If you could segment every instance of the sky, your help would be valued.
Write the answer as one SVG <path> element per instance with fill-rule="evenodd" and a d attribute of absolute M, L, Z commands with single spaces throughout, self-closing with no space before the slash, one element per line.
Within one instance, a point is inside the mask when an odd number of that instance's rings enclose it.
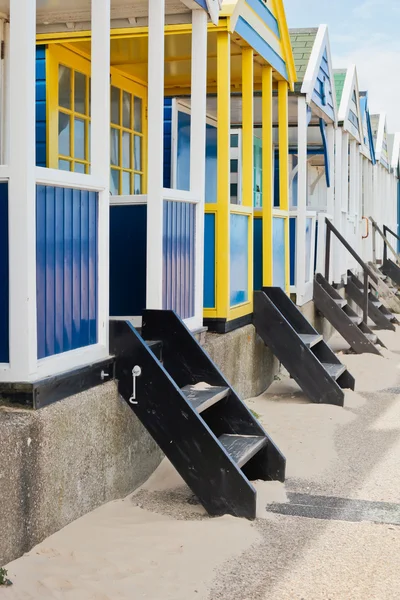
<path fill-rule="evenodd" d="M 388 120 L 388 132 L 393 133 L 400 130 L 400 38 L 399 34 L 400 24 L 400 0 L 285 0 L 286 13 L 289 27 L 313 27 L 323 24 L 328 24 L 334 68 L 342 68 L 356 63 L 360 90 L 368 90 L 371 113 L 385 112 Z"/>

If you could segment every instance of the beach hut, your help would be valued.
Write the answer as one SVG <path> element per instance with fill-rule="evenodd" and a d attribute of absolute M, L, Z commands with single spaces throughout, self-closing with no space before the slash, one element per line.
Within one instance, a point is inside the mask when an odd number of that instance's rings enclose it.
<path fill-rule="evenodd" d="M 382 230 L 384 225 L 390 226 L 390 224 L 397 226 L 397 198 L 394 197 L 392 186 L 393 182 L 393 178 L 391 170 L 391 159 L 389 147 L 386 113 L 379 113 L 371 116 L 372 129 L 374 140 L 376 156 L 376 165 L 374 171 L 372 212 L 370 216 L 374 219 L 378 226 Z M 373 253 L 373 261 L 379 264 L 383 262 L 384 246 L 384 242 L 380 235 L 374 234 L 375 242 Z"/>
<path fill-rule="evenodd" d="M 363 224 L 361 228 L 362 246 L 362 257 L 366 263 L 373 260 L 372 252 L 372 230 L 369 218 L 373 213 L 374 209 L 373 204 L 373 192 L 374 170 L 376 163 L 374 142 L 369 104 L 368 91 L 360 91 L 360 104 L 363 134 L 361 146 L 361 174 L 362 196 L 362 216 Z"/>
<path fill-rule="evenodd" d="M 2 382 L 34 381 L 95 363 L 98 373 L 108 371 L 100 365 L 109 358 L 108 336 L 109 316 L 139 317 L 143 308 L 173 308 L 194 327 L 202 323 L 203 295 L 202 278 L 204 201 L 207 40 L 208 15 L 218 22 L 219 4 L 217 0 L 156 0 L 151 2 L 110 0 L 76 0 L 32 2 L 0 1 L 0 31 L 4 52 L 1 141 L 0 246 L 0 378 Z M 184 86 L 193 99 L 191 108 L 196 127 L 192 128 L 190 162 L 194 165 L 189 190 L 184 192 L 164 188 L 163 171 L 164 90 Z"/>
<path fill-rule="evenodd" d="M 273 264 L 280 284 L 284 286 L 289 263 L 288 178 L 288 92 L 293 86 L 295 71 L 282 1 L 264 2 L 257 0 L 223 1 L 217 30 L 209 27 L 208 37 L 206 177 L 204 259 L 204 323 L 209 329 L 223 333 L 250 322 L 253 308 L 253 213 L 259 217 L 255 224 L 254 244 L 258 244 L 257 261 L 261 276 L 262 271 L 265 284 L 272 282 Z M 172 187 L 187 188 L 189 175 L 187 164 L 190 127 L 194 122 L 191 103 L 180 89 L 180 94 L 167 100 L 164 146 L 172 150 L 165 155 Z M 281 190 L 281 201 L 273 213 L 273 169 L 274 155 L 273 132 L 273 95 L 278 97 L 279 113 L 279 139 L 276 147 L 281 165 L 281 174 L 277 183 Z"/>
<path fill-rule="evenodd" d="M 324 243 L 324 220 L 327 215 L 333 215 L 334 197 L 334 130 L 337 120 L 336 97 L 328 29 L 326 25 L 322 25 L 318 28 L 300 29 L 290 29 L 291 40 L 298 80 L 289 99 L 290 205 L 290 220 L 291 292 L 296 295 L 296 303 L 300 306 L 310 301 L 313 295 L 313 283 L 316 261 L 316 235 L 318 218 L 321 220 L 320 237 L 321 248 Z"/>
<path fill-rule="evenodd" d="M 360 149 L 364 137 L 363 131 L 357 70 L 354 64 L 345 70 L 335 70 L 334 75 L 338 109 L 338 126 L 336 130 L 335 149 L 335 183 L 334 224 L 355 251 L 361 254 L 361 244 L 360 225 L 362 218 L 361 154 Z M 335 244 L 333 277 L 336 284 L 346 280 L 347 269 L 356 267 L 354 260 L 342 246 Z"/>

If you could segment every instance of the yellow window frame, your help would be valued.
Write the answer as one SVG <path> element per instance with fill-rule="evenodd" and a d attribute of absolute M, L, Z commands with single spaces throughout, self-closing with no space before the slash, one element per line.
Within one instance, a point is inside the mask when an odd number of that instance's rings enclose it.
<path fill-rule="evenodd" d="M 46 59 L 47 118 L 47 167 L 59 169 L 59 160 L 69 160 L 73 167 L 75 163 L 85 164 L 85 172 L 89 173 L 90 163 L 90 144 L 89 127 L 91 122 L 89 107 L 89 79 L 91 75 L 91 64 L 89 60 L 59 44 L 53 44 L 48 47 Z M 140 98 L 142 111 L 141 118 L 142 132 L 134 130 L 134 117 L 133 110 L 131 110 L 131 128 L 123 126 L 122 115 L 120 125 L 113 124 L 110 126 L 119 130 L 119 165 L 110 165 L 110 173 L 112 167 L 119 171 L 119 192 L 122 192 L 122 172 L 130 172 L 132 192 L 134 192 L 133 183 L 135 174 L 140 175 L 142 184 L 141 193 L 146 194 L 147 188 L 147 88 L 125 76 L 118 70 L 111 68 L 110 91 L 112 86 L 131 95 L 133 108 L 134 97 Z M 86 103 L 86 115 L 82 114 L 71 109 L 67 109 L 59 106 L 59 95 L 58 76 L 60 64 L 70 68 L 72 72 L 78 72 L 84 74 L 87 78 Z M 72 116 L 70 131 L 70 156 L 64 156 L 59 153 L 58 129 L 60 112 Z M 74 150 L 74 117 L 85 120 L 86 143 L 85 154 L 85 160 L 75 158 L 73 154 Z M 123 167 L 122 136 L 123 131 L 129 132 L 131 137 L 130 168 Z M 134 136 L 139 136 L 141 140 L 141 170 L 134 170 Z M 74 77 L 72 77 L 71 90 L 71 100 L 74 94 Z M 120 93 L 120 114 L 122 114 L 123 93 Z"/>

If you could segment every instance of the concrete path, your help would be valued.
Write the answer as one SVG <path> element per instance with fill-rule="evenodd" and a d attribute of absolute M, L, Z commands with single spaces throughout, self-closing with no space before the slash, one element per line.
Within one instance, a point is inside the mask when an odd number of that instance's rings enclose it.
<path fill-rule="evenodd" d="M 115 600 L 119 599 L 182 600 L 400 600 L 400 332 L 379 333 L 388 350 L 383 350 L 383 357 L 340 355 L 357 380 L 357 392 L 347 392 L 345 409 L 309 404 L 292 381 L 284 378 L 274 383 L 267 394 L 249 401 L 249 407 L 259 415 L 267 430 L 288 457 L 286 486 L 275 482 L 258 484 L 260 517 L 253 523 L 229 517 L 212 519 L 207 516 L 166 460 L 148 482 L 133 496 L 104 506 L 68 526 L 7 567 L 14 586 L 0 591 L 0 600 L 31 599 Z M 348 349 L 340 337 L 333 343 L 339 352 Z"/>

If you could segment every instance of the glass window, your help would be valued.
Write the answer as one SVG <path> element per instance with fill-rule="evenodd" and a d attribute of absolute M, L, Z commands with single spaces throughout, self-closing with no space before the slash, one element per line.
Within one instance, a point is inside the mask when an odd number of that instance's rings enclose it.
<path fill-rule="evenodd" d="M 131 169 L 131 135 L 129 132 L 123 131 L 122 136 L 122 145 L 123 157 L 122 164 L 123 168 Z"/>
<path fill-rule="evenodd" d="M 111 134 L 110 138 L 111 144 L 110 152 L 111 160 L 111 165 L 119 166 L 119 130 L 114 128 L 111 128 Z"/>
<path fill-rule="evenodd" d="M 134 96 L 134 130 L 141 133 L 142 131 L 142 99 L 138 97 Z"/>
<path fill-rule="evenodd" d="M 59 115 L 59 129 L 58 136 L 59 150 L 59 154 L 65 156 L 70 156 L 70 133 L 71 135 L 70 126 L 70 116 L 61 112 Z"/>
<path fill-rule="evenodd" d="M 71 69 L 63 65 L 59 65 L 59 106 L 67 109 L 71 109 Z"/>
<path fill-rule="evenodd" d="M 86 114 L 86 85 L 87 77 L 83 74 L 75 70 L 74 102 L 75 103 L 74 107 L 74 111 L 82 114 Z"/>
<path fill-rule="evenodd" d="M 119 125 L 120 123 L 120 90 L 112 85 L 111 90 L 111 122 L 114 124 Z"/>
<path fill-rule="evenodd" d="M 75 119 L 74 124 L 74 157 L 80 159 L 85 160 L 85 140 L 86 142 L 85 135 L 85 121 L 81 119 Z"/>
<path fill-rule="evenodd" d="M 131 109 L 132 97 L 129 93 L 124 91 L 123 94 L 123 126 L 126 128 L 131 129 L 132 126 L 131 121 Z"/>
<path fill-rule="evenodd" d="M 91 94 L 90 63 L 63 49 L 56 70 L 58 81 L 58 96 L 57 111 L 58 129 L 57 133 L 58 141 L 57 156 L 52 153 L 51 164 L 55 159 L 58 169 L 82 173 L 90 173 L 91 106 Z M 110 118 L 112 125 L 110 129 L 110 191 L 112 195 L 139 193 L 143 193 L 144 159 L 144 100 L 141 96 L 140 86 L 116 74 L 114 74 L 110 88 Z M 60 64 L 68 54 L 72 54 L 69 61 L 66 57 L 67 64 Z M 48 126 L 52 128 L 53 118 Z"/>

